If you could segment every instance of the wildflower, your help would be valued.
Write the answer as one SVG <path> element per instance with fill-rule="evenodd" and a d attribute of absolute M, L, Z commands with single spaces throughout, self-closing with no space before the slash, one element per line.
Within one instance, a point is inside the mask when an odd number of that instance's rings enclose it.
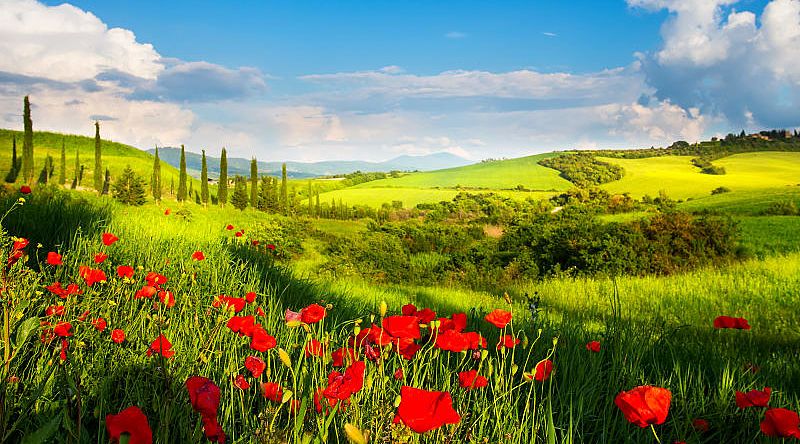
<path fill-rule="evenodd" d="M 132 279 L 134 274 L 134 269 L 130 266 L 122 265 L 117 267 L 117 273 L 120 278 L 125 278 Z"/>
<path fill-rule="evenodd" d="M 404 372 L 402 367 L 400 367 L 394 372 L 393 376 L 395 380 L 402 380 L 404 376 Z"/>
<path fill-rule="evenodd" d="M 601 349 L 601 345 L 599 341 L 592 341 L 586 344 L 586 349 L 590 351 L 595 353 L 599 353 Z"/>
<path fill-rule="evenodd" d="M 65 307 L 62 305 L 52 305 L 48 307 L 47 306 L 45 313 L 46 316 L 63 316 L 65 313 Z"/>
<path fill-rule="evenodd" d="M 276 383 L 272 382 L 266 382 L 261 384 L 262 394 L 265 398 L 272 401 L 279 404 L 282 400 L 283 395 L 283 391 L 280 385 Z"/>
<path fill-rule="evenodd" d="M 67 359 L 67 353 L 69 345 L 69 344 L 68 340 L 62 338 L 61 342 L 60 357 L 61 361 L 66 361 Z"/>
<path fill-rule="evenodd" d="M 108 255 L 103 253 L 97 253 L 94 257 L 94 262 L 98 264 L 99 264 L 105 261 L 108 257 Z"/>
<path fill-rule="evenodd" d="M 158 338 L 151 343 L 146 353 L 148 357 L 156 354 L 160 354 L 166 358 L 170 358 L 174 356 L 175 352 L 171 349 L 172 345 L 166 337 L 161 333 Z"/>
<path fill-rule="evenodd" d="M 168 279 L 164 276 L 160 274 L 153 272 L 149 272 L 145 278 L 149 285 L 153 287 L 158 287 L 166 283 Z"/>
<path fill-rule="evenodd" d="M 245 360 L 245 368 L 251 373 L 254 378 L 259 378 L 262 374 L 266 367 L 265 362 L 261 359 L 255 356 L 248 356 Z"/>
<path fill-rule="evenodd" d="M 250 388 L 250 384 L 248 383 L 243 375 L 239 374 L 240 375 L 237 375 L 234 381 L 234 385 L 238 388 L 242 390 L 246 390 Z"/>
<path fill-rule="evenodd" d="M 32 191 L 30 186 L 26 185 L 22 185 L 19 190 L 21 194 L 25 194 L 26 195 L 31 193 Z"/>
<path fill-rule="evenodd" d="M 230 224 L 229 224 L 226 226 L 226 230 L 230 231 L 234 229 L 234 226 Z"/>
<path fill-rule="evenodd" d="M 63 265 L 62 259 L 62 255 L 59 254 L 55 252 L 48 252 L 47 256 L 46 263 L 52 266 L 56 266 Z"/>
<path fill-rule="evenodd" d="M 325 308 L 317 304 L 312 304 L 307 307 L 303 308 L 300 312 L 301 321 L 307 324 L 313 324 L 318 322 L 326 316 L 326 312 Z"/>
<path fill-rule="evenodd" d="M 394 422 L 401 422 L 417 433 L 422 433 L 439 428 L 446 424 L 458 424 L 462 417 L 453 409 L 451 395 L 446 392 L 429 391 L 402 385 L 400 395 L 401 399 Z"/>
<path fill-rule="evenodd" d="M 157 289 L 153 286 L 145 285 L 135 293 L 134 299 L 147 298 L 151 298 L 157 293 Z"/>
<path fill-rule="evenodd" d="M 163 304 L 168 308 L 172 308 L 175 304 L 175 297 L 171 291 L 159 291 L 158 296 L 162 304 Z"/>
<path fill-rule="evenodd" d="M 237 298 L 224 295 L 217 296 L 212 304 L 213 307 L 217 308 L 224 304 L 226 308 L 229 307 L 233 307 L 235 313 L 238 313 L 244 309 L 246 303 L 245 299 L 241 298 Z"/>
<path fill-rule="evenodd" d="M 243 235 L 243 231 L 238 231 L 235 233 L 235 237 L 242 237 Z"/>
<path fill-rule="evenodd" d="M 421 338 L 418 318 L 414 316 L 390 316 L 383 319 L 382 324 L 383 328 L 393 337 L 397 337 L 417 339 Z"/>
<path fill-rule="evenodd" d="M 276 246 L 273 244 L 267 244 L 266 248 L 272 251 L 274 251 L 276 250 Z"/>
<path fill-rule="evenodd" d="M 469 348 L 470 342 L 466 335 L 456 332 L 452 330 L 448 330 L 436 336 L 435 346 L 441 349 L 457 353 L 465 350 Z"/>
<path fill-rule="evenodd" d="M 306 345 L 304 349 L 306 358 L 307 357 L 313 356 L 320 357 L 324 354 L 324 345 L 317 340 L 312 338 Z"/>
<path fill-rule="evenodd" d="M 265 317 L 266 315 L 266 314 L 263 309 L 259 306 L 258 308 L 257 306 L 256 313 L 260 316 Z"/>
<path fill-rule="evenodd" d="M 205 256 L 203 252 L 201 251 L 195 251 L 192 255 L 191 257 L 196 261 L 203 261 L 205 258 Z"/>
<path fill-rule="evenodd" d="M 532 375 L 532 379 L 539 382 L 543 382 L 549 378 L 553 370 L 553 365 L 552 360 L 546 359 L 537 363 Z"/>
<path fill-rule="evenodd" d="M 111 337 L 112 341 L 118 344 L 121 344 L 125 339 L 125 334 L 123 330 L 119 329 L 114 329 L 111 333 Z"/>
<path fill-rule="evenodd" d="M 254 302 L 257 296 L 258 295 L 254 292 L 247 292 L 245 296 L 245 300 L 248 304 Z"/>
<path fill-rule="evenodd" d="M 520 339 L 515 338 L 511 335 L 502 335 L 499 340 L 497 345 L 497 349 L 506 348 L 513 348 L 520 343 Z"/>
<path fill-rule="evenodd" d="M 252 332 L 250 348 L 261 352 L 265 352 L 270 349 L 275 347 L 277 343 L 274 337 L 268 334 L 260 325 L 256 325 Z"/>
<path fill-rule="evenodd" d="M 772 408 L 766 411 L 764 418 L 760 424 L 761 431 L 767 436 L 774 437 L 792 437 L 800 439 L 800 418 L 797 413 L 783 408 Z"/>
<path fill-rule="evenodd" d="M 336 367 L 340 367 L 344 366 L 345 362 L 346 355 L 350 361 L 358 361 L 358 355 L 357 351 L 353 348 L 340 348 L 331 353 L 332 361 L 332 366 Z"/>
<path fill-rule="evenodd" d="M 164 212 L 164 215 L 167 216 L 171 214 L 171 210 L 170 208 L 166 208 Z"/>
<path fill-rule="evenodd" d="M 86 320 L 86 319 L 90 313 L 90 311 L 89 310 L 85 310 L 78 318 L 78 320 L 82 322 Z"/>
<path fill-rule="evenodd" d="M 742 409 L 750 407 L 768 407 L 771 396 L 771 387 L 765 387 L 763 391 L 756 390 L 752 390 L 746 393 L 736 391 L 735 396 L 735 400 L 738 407 Z"/>
<path fill-rule="evenodd" d="M 484 387 L 488 384 L 488 380 L 483 376 L 478 375 L 476 370 L 472 370 L 468 371 L 458 373 L 459 383 L 460 387 L 470 390 Z"/>
<path fill-rule="evenodd" d="M 489 313 L 485 316 L 485 320 L 493 325 L 498 328 L 504 328 L 512 319 L 512 315 L 510 312 L 500 309 L 496 309 Z"/>
<path fill-rule="evenodd" d="M 185 384 L 189 394 L 191 405 L 196 412 L 200 413 L 204 428 L 204 432 L 207 439 L 212 442 L 225 443 L 225 435 L 220 426 L 217 420 L 217 414 L 220 401 L 220 389 L 210 379 L 198 376 L 193 376 L 188 378 Z"/>
<path fill-rule="evenodd" d="M 91 287 L 98 282 L 105 282 L 107 279 L 105 274 L 103 270 L 97 269 L 93 269 L 84 265 L 79 268 L 79 274 L 84 280 L 87 286 Z"/>
<path fill-rule="evenodd" d="M 714 328 L 719 329 L 737 329 L 750 330 L 751 328 L 748 322 L 745 318 L 735 318 L 727 316 L 719 316 L 713 321 Z"/>
<path fill-rule="evenodd" d="M 364 381 L 365 365 L 364 361 L 357 361 L 351 365 L 342 373 L 333 370 L 328 377 L 328 387 L 323 391 L 323 395 L 329 399 L 348 400 L 352 394 L 356 393 L 362 389 Z"/>
<path fill-rule="evenodd" d="M 697 431 L 701 433 L 709 432 L 710 426 L 707 420 L 698 418 L 693 420 L 692 423 L 693 428 Z"/>
<path fill-rule="evenodd" d="M 128 441 L 129 444 L 152 444 L 152 432 L 150 428 L 146 417 L 139 407 L 132 406 L 123 410 L 116 415 L 110 414 L 106 415 L 105 422 L 108 433 L 112 443 L 119 443 L 121 439 L 121 435 L 126 432 L 129 436 Z"/>
<path fill-rule="evenodd" d="M 95 319 L 92 323 L 92 324 L 97 331 L 102 332 L 106 329 L 107 325 L 107 323 L 103 317 Z"/>
<path fill-rule="evenodd" d="M 102 236 L 102 241 L 105 246 L 109 246 L 113 244 L 119 240 L 119 238 L 113 234 L 111 233 L 104 233 Z"/>
<path fill-rule="evenodd" d="M 622 391 L 615 398 L 615 403 L 622 412 L 627 420 L 633 424 L 643 428 L 653 424 L 663 424 L 668 416 L 672 395 L 668 389 L 651 386 L 639 386 L 627 391 Z"/>
<path fill-rule="evenodd" d="M 405 304 L 401 309 L 402 314 L 405 316 L 415 316 L 419 318 L 421 324 L 425 324 L 429 323 L 436 318 L 436 312 L 428 308 L 424 308 L 420 310 L 416 309 L 418 308 L 412 304 Z"/>
<path fill-rule="evenodd" d="M 67 322 L 58 322 L 54 328 L 53 331 L 57 336 L 62 337 L 68 337 L 74 335 L 70 331 L 72 327 L 71 323 Z"/>

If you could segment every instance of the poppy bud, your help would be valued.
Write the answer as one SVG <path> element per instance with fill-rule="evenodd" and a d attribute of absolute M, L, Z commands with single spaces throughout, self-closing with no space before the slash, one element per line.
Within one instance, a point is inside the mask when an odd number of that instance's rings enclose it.
<path fill-rule="evenodd" d="M 504 297 L 505 302 L 509 304 L 510 305 L 512 305 L 512 301 L 510 297 L 507 292 L 504 292 L 503 299 Z"/>
<path fill-rule="evenodd" d="M 293 392 L 290 390 L 284 390 L 281 402 L 282 404 L 287 402 L 291 400 L 293 396 Z"/>
<path fill-rule="evenodd" d="M 485 360 L 488 356 L 488 350 L 484 349 L 482 350 L 481 351 L 481 360 Z"/>
<path fill-rule="evenodd" d="M 287 352 L 281 348 L 279 348 L 278 351 L 279 358 L 284 365 L 291 370 L 292 369 L 292 365 L 291 360 Z"/>
<path fill-rule="evenodd" d="M 380 306 L 380 315 L 381 317 L 385 317 L 386 314 L 388 309 L 387 303 L 385 301 L 381 301 Z"/>
<path fill-rule="evenodd" d="M 356 324 L 354 327 L 353 332 L 354 332 L 354 336 L 358 336 L 361 330 L 361 329 L 360 325 Z"/>
<path fill-rule="evenodd" d="M 557 345 L 558 341 L 558 337 L 554 337 L 552 341 L 553 346 L 555 347 Z"/>
<path fill-rule="evenodd" d="M 400 404 L 402 399 L 400 395 L 397 395 L 394 402 L 394 407 L 399 407 Z"/>
<path fill-rule="evenodd" d="M 354 426 L 347 422 L 344 427 L 344 432 L 351 444 L 367 444 L 367 441 L 363 433 L 358 428 Z"/>
<path fill-rule="evenodd" d="M 527 348 L 529 341 L 526 333 L 524 331 L 522 335 L 521 345 L 523 348 Z"/>
<path fill-rule="evenodd" d="M 511 368 L 511 374 L 514 375 L 518 370 L 518 366 L 515 364 L 513 364 Z"/>

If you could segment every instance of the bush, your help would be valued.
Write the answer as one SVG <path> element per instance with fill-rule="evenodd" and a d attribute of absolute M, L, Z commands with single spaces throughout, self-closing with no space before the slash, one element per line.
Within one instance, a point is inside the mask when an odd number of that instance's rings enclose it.
<path fill-rule="evenodd" d="M 139 206 L 145 204 L 145 189 L 144 182 L 128 165 L 113 186 L 113 197 L 122 203 L 128 205 Z"/>
<path fill-rule="evenodd" d="M 711 195 L 715 195 L 719 194 L 728 193 L 732 191 L 732 190 L 726 187 L 722 186 L 717 188 L 716 188 L 711 191 Z"/>
<path fill-rule="evenodd" d="M 543 159 L 538 162 L 540 165 L 560 171 L 560 176 L 582 188 L 605 183 L 621 179 L 624 175 L 624 169 L 620 166 L 601 161 L 597 159 L 592 155 L 587 153 L 574 153 Z"/>
<path fill-rule="evenodd" d="M 765 215 L 795 216 L 800 215 L 797 204 L 793 201 L 788 200 L 784 201 L 776 202 L 770 205 L 764 212 Z"/>

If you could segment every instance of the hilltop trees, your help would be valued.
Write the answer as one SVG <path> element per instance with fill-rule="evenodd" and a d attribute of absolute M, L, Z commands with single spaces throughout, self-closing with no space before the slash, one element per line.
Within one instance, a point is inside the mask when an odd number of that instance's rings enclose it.
<path fill-rule="evenodd" d="M 104 181 L 101 173 L 103 169 L 101 155 L 102 157 L 102 151 L 100 135 L 100 128 L 99 121 L 96 121 L 95 124 L 96 133 L 95 134 L 95 165 L 93 174 L 94 182 L 94 187 L 99 193 L 103 192 Z"/>
<path fill-rule="evenodd" d="M 258 208 L 258 172 L 257 161 L 254 156 L 251 160 L 250 169 L 250 205 L 254 208 Z"/>
<path fill-rule="evenodd" d="M 202 155 L 201 178 L 201 195 L 200 199 L 203 205 L 207 205 L 209 200 L 208 176 L 206 155 L 204 150 L 202 150 Z"/>
<path fill-rule="evenodd" d="M 236 176 L 235 180 L 234 191 L 231 200 L 232 205 L 236 208 L 240 210 L 244 210 L 248 205 L 247 187 L 245 178 L 240 176 Z"/>
<path fill-rule="evenodd" d="M 281 189 L 280 200 L 283 212 L 287 212 L 289 208 L 288 201 L 287 175 L 286 163 L 283 163 L 282 166 Z"/>
<path fill-rule="evenodd" d="M 81 166 L 79 156 L 79 150 L 76 146 L 76 152 L 74 170 L 74 175 L 73 180 L 71 186 L 72 189 L 76 189 L 76 187 L 80 184 L 81 176 Z"/>
<path fill-rule="evenodd" d="M 220 171 L 218 189 L 218 201 L 220 206 L 224 206 L 227 202 L 228 181 L 227 168 L 227 162 L 226 149 L 223 147 L 221 154 L 220 163 Z"/>
<path fill-rule="evenodd" d="M 58 180 L 58 184 L 62 186 L 66 184 L 66 157 L 65 142 L 62 138 L 62 144 L 60 156 L 59 176 Z"/>
<path fill-rule="evenodd" d="M 23 115 L 24 131 L 23 142 L 22 165 L 23 178 L 25 183 L 29 183 L 33 180 L 34 172 L 34 163 L 33 132 L 29 96 L 24 96 L 24 110 Z"/>
<path fill-rule="evenodd" d="M 184 202 L 187 198 L 187 178 L 186 165 L 185 150 L 184 145 L 181 145 L 180 165 L 179 172 L 179 177 L 177 195 L 177 202 Z"/>
<path fill-rule="evenodd" d="M 4 180 L 9 183 L 13 183 L 16 182 L 19 172 L 21 168 L 21 161 L 17 155 L 16 136 L 12 136 L 12 160 L 10 168 Z"/>
<path fill-rule="evenodd" d="M 161 174 L 160 159 L 158 149 L 156 146 L 155 151 L 155 156 L 153 166 L 153 171 L 151 181 L 151 193 L 155 201 L 158 202 L 161 200 L 161 191 L 162 187 L 161 182 L 162 179 Z"/>
<path fill-rule="evenodd" d="M 115 182 L 113 186 L 113 197 L 126 205 L 131 205 L 138 206 L 145 203 L 145 191 L 143 179 L 137 176 L 130 166 L 127 166 L 120 177 Z"/>

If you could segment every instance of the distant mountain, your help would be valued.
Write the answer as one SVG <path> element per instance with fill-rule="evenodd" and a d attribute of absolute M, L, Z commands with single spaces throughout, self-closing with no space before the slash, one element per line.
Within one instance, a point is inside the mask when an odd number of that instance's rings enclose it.
<path fill-rule="evenodd" d="M 387 172 L 395 170 L 406 171 L 429 171 L 468 165 L 474 163 L 468 160 L 447 152 L 441 152 L 428 155 L 418 156 L 403 155 L 384 162 L 347 161 L 294 162 L 286 162 L 287 168 L 287 175 L 292 178 L 305 178 L 349 173 L 357 171 L 368 172 Z M 250 159 L 228 157 L 228 176 L 249 175 L 250 167 Z M 180 148 L 164 147 L 159 149 L 159 155 L 162 160 L 178 169 L 180 160 Z M 197 178 L 200 174 L 202 158 L 200 154 L 186 151 L 187 172 Z M 276 176 L 281 176 L 281 162 L 258 162 L 260 173 Z M 208 156 L 207 160 L 209 177 L 217 177 L 219 173 L 219 158 Z M 152 149 L 148 153 L 153 154 L 156 150 Z"/>

